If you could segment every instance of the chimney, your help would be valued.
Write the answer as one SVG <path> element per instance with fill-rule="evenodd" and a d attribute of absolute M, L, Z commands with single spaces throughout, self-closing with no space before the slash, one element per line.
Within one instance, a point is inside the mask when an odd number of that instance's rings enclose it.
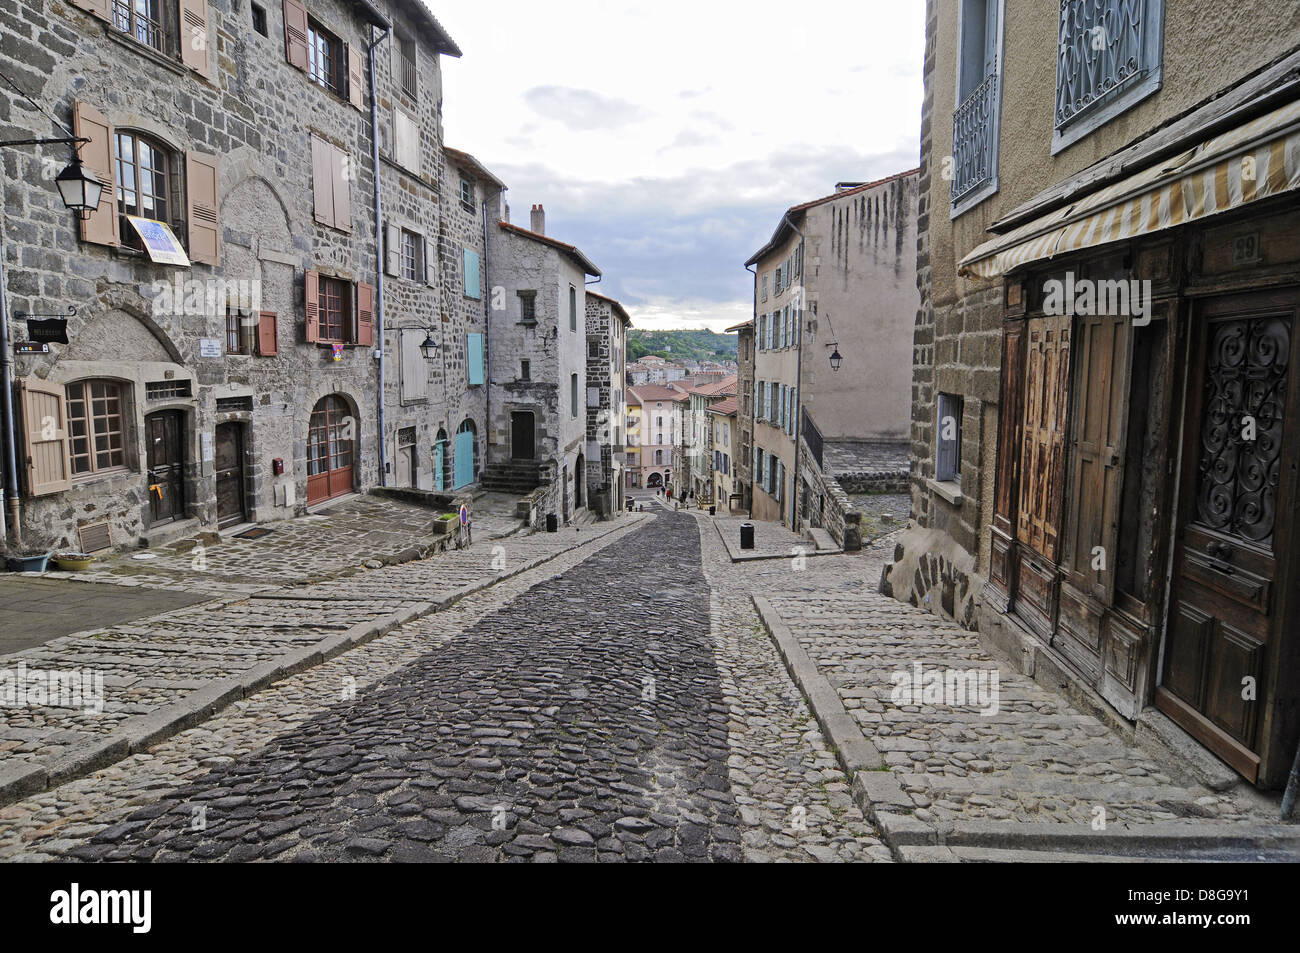
<path fill-rule="evenodd" d="M 532 207 L 531 214 L 531 230 L 535 233 L 541 235 L 545 235 L 545 213 L 543 205 L 539 204 Z"/>
<path fill-rule="evenodd" d="M 508 224 L 509 224 L 511 220 L 510 213 L 510 206 L 508 202 L 503 202 L 504 216 L 503 220 Z"/>

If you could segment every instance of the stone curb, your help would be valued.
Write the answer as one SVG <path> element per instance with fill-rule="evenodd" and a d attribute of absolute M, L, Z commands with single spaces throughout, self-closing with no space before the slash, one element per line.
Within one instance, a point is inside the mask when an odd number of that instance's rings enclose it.
<path fill-rule="evenodd" d="M 85 743 L 51 761 L 0 768 L 0 807 L 109 767 L 132 754 L 141 753 L 172 736 L 204 722 L 234 702 L 250 696 L 287 677 L 309 669 L 413 621 L 444 609 L 475 593 L 559 558 L 573 549 L 564 549 L 536 558 L 519 567 L 462 588 L 435 602 L 422 602 L 396 612 L 368 621 L 240 673 L 196 690 L 180 700 L 149 713 L 128 719 L 106 737 Z M 606 530 L 578 543 L 574 550 L 599 541 L 617 531 L 637 525 L 641 518 L 616 522 Z"/>
<path fill-rule="evenodd" d="M 717 521 L 712 521 L 732 564 L 755 561 L 787 560 L 795 558 L 788 554 L 777 554 L 769 555 L 763 554 L 743 555 L 737 555 L 733 553 L 721 526 Z M 825 550 L 811 549 L 803 554 L 806 558 L 830 556 L 847 555 L 843 549 Z"/>

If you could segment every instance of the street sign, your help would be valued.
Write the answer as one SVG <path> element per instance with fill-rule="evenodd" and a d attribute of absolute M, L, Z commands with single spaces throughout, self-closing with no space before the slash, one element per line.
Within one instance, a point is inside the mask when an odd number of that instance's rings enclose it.
<path fill-rule="evenodd" d="M 69 344 L 67 334 L 67 318 L 34 319 L 28 318 L 27 325 L 29 338 L 32 342 Z"/>
<path fill-rule="evenodd" d="M 15 353 L 22 354 L 49 353 L 49 345 L 45 343 L 25 342 L 18 342 L 15 346 Z"/>
<path fill-rule="evenodd" d="M 467 505 L 462 504 L 459 511 L 459 518 L 462 526 L 467 526 L 469 523 L 469 511 Z"/>

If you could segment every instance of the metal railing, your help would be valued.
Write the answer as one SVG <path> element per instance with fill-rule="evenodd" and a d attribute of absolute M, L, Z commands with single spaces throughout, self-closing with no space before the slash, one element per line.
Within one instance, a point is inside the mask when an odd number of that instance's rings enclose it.
<path fill-rule="evenodd" d="M 998 109 L 999 89 L 996 65 L 990 74 L 955 110 L 953 122 L 953 175 L 951 187 L 951 199 L 954 204 L 964 196 L 992 179 L 994 166 L 994 132 Z"/>
<path fill-rule="evenodd" d="M 823 436 L 809 414 L 806 407 L 801 407 L 801 435 L 819 469 L 823 469 Z"/>
<path fill-rule="evenodd" d="M 1060 11 L 1055 127 L 1058 131 L 1113 98 L 1115 94 L 1148 74 L 1150 65 L 1147 61 L 1147 19 L 1149 0 L 1061 0 Z"/>

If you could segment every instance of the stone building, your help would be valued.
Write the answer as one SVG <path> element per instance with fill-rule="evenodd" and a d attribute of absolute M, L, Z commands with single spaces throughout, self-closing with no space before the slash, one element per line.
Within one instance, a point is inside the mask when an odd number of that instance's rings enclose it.
<path fill-rule="evenodd" d="M 1038 678 L 1062 686 L 1119 727 L 1155 739 L 1192 737 L 1250 781 L 1269 788 L 1283 783 L 1300 739 L 1300 557 L 1296 473 L 1300 471 L 1300 333 L 1300 200 L 1300 10 L 1291 5 L 1257 17 L 1251 10 L 1195 0 L 1113 0 L 1033 6 L 1007 18 L 1004 0 L 950 4 L 929 0 L 927 16 L 918 279 L 921 296 L 913 346 L 912 522 L 881 582 L 883 591 L 959 621 Z"/>
<path fill-rule="evenodd" d="M 708 405 L 705 411 L 709 423 L 711 448 L 711 488 L 707 499 L 717 506 L 719 512 L 728 513 L 739 510 L 742 497 L 735 493 L 735 463 L 739 453 L 739 433 L 737 425 L 739 399 L 734 395 Z"/>
<path fill-rule="evenodd" d="M 677 470 L 676 483 L 688 494 L 693 494 L 697 500 L 706 504 L 713 501 L 713 426 L 707 410 L 714 403 L 736 395 L 738 378 L 733 375 L 719 379 L 712 375 L 706 375 L 702 384 L 694 380 L 673 382 L 672 387 L 687 395 L 688 401 L 682 421 L 676 464 Z"/>
<path fill-rule="evenodd" d="M 588 290 L 586 298 L 586 396 L 587 486 L 592 499 L 601 498 L 603 512 L 618 515 L 624 511 L 624 473 L 627 448 L 625 433 L 627 410 L 624 381 L 626 365 L 626 332 L 632 321 L 621 303 Z"/>
<path fill-rule="evenodd" d="M 580 250 L 546 235 L 544 208 L 533 206 L 529 230 L 500 220 L 487 230 L 493 294 L 500 292 L 502 309 L 492 309 L 492 331 L 488 362 L 491 394 L 490 425 L 484 486 L 525 492 L 542 489 L 533 499 L 537 512 L 567 521 L 587 502 L 586 327 L 586 279 L 602 273 Z"/>
<path fill-rule="evenodd" d="M 752 320 L 727 329 L 727 333 L 736 333 L 738 362 L 737 378 L 737 392 L 739 403 L 737 414 L 737 429 L 740 442 L 733 456 L 733 492 L 741 496 L 737 507 L 748 513 L 752 506 L 753 462 L 754 401 L 756 392 L 754 367 L 755 357 L 754 324 Z"/>
<path fill-rule="evenodd" d="M 908 360 L 916 300 L 914 248 L 919 173 L 914 170 L 851 188 L 787 209 L 769 242 L 745 263 L 755 271 L 755 361 L 753 478 L 753 514 L 756 519 L 779 521 L 795 529 L 803 528 L 813 492 L 807 480 L 800 479 L 796 452 L 806 421 L 821 437 L 890 440 L 905 439 L 910 421 Z M 840 375 L 837 361 L 849 369 Z"/>
<path fill-rule="evenodd" d="M 680 438 L 681 421 L 687 414 L 689 397 L 681 391 L 659 385 L 645 385 L 629 389 L 629 399 L 637 402 L 641 408 L 640 423 L 640 444 L 641 486 L 647 489 L 668 491 L 674 488 L 674 461 Z"/>
<path fill-rule="evenodd" d="M 383 298 L 370 82 L 384 95 L 375 108 L 390 130 L 380 152 L 379 201 L 410 226 L 420 256 L 438 236 L 437 191 L 441 170 L 441 56 L 460 52 L 421 3 L 286 0 L 276 5 L 167 0 L 148 8 L 113 6 L 104 0 L 55 5 L 21 0 L 6 8 L 0 66 L 35 100 L 85 141 L 80 155 L 105 185 L 99 210 L 83 223 L 61 210 L 40 150 L 4 150 L 3 234 L 10 336 L 20 346 L 29 336 L 25 315 L 66 315 L 68 341 L 16 354 L 19 479 L 26 546 L 82 548 L 156 543 L 206 527 L 288 518 L 315 504 L 384 480 L 378 350 L 393 343 L 378 331 L 384 312 L 433 311 L 438 292 L 420 281 L 394 282 Z M 7 87 L 0 91 L 6 139 L 55 135 L 61 132 Z M 398 194 L 419 182 L 428 190 L 431 205 L 403 203 Z M 390 125 L 397 108 L 408 114 L 395 134 Z M 366 50 L 376 40 L 374 70 Z"/>
<path fill-rule="evenodd" d="M 625 461 L 626 490 L 638 489 L 643 485 L 641 436 L 643 412 L 640 402 L 633 388 L 628 387 L 625 398 L 626 418 L 625 444 L 626 448 Z"/>

